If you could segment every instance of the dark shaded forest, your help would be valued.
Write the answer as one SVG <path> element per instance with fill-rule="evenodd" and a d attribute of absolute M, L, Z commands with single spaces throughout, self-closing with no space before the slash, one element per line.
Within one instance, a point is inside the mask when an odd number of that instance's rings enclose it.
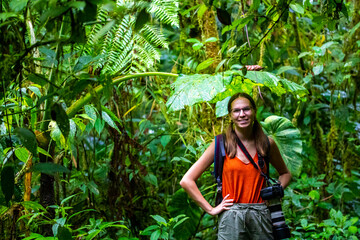
<path fill-rule="evenodd" d="M 217 134 L 224 132 L 229 122 L 227 103 L 233 93 L 246 92 L 254 98 L 258 107 L 257 116 L 266 134 L 275 140 L 293 177 L 282 201 L 282 207 L 292 234 L 292 239 L 358 239 L 360 223 L 360 113 L 360 1 L 353 0 L 144 0 L 0 0 L 0 74 L 1 78 L 0 105 L 0 159 L 1 177 L 0 206 L 0 239 L 60 239 L 119 239 L 216 239 L 217 218 L 204 213 L 180 187 L 179 182 L 187 170 L 202 154 Z M 216 184 L 210 168 L 199 180 L 200 191 L 212 205 L 215 201 Z M 271 176 L 277 178 L 275 169 L 270 169 Z"/>

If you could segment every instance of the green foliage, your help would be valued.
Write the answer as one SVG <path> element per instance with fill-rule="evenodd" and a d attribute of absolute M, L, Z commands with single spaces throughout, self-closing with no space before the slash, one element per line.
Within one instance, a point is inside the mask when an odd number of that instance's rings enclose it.
<path fill-rule="evenodd" d="M 90 33 L 88 42 L 86 46 L 86 52 L 93 55 L 101 54 L 100 62 L 94 66 L 94 69 L 101 69 L 101 73 L 118 74 L 124 74 L 138 72 L 142 72 L 148 70 L 154 70 L 155 63 L 160 60 L 160 54 L 157 47 L 167 48 L 168 46 L 161 30 L 149 22 L 151 13 L 155 20 L 177 27 L 178 21 L 176 14 L 178 3 L 177 1 L 157 0 L 150 3 L 143 1 L 117 1 L 117 6 L 111 6 L 117 16 L 116 20 L 110 21 L 106 20 L 111 12 L 108 4 L 98 9 L 97 18 L 98 23 L 94 25 Z M 138 13 L 136 19 L 132 14 L 138 9 Z M 126 7 L 133 5 L 133 9 Z"/>
<path fill-rule="evenodd" d="M 267 132 L 276 142 L 293 176 L 282 203 L 294 239 L 359 239 L 360 200 L 359 147 L 359 88 L 358 84 L 360 53 L 358 1 L 252 1 L 251 5 L 240 1 L 210 1 L 199 4 L 194 1 L 157 0 L 151 1 L 78 1 L 74 0 L 46 1 L 9 0 L 1 2 L 0 25 L 0 72 L 2 88 L 0 92 L 0 155 L 1 177 L 0 208 L 2 236 L 7 239 L 13 237 L 27 239 L 137 239 L 147 237 L 154 239 L 215 239 L 216 218 L 205 214 L 177 184 L 185 172 L 201 155 L 216 135 L 227 127 L 227 102 L 230 96 L 239 91 L 250 93 L 259 105 L 258 116 Z M 209 170 L 198 181 L 198 186 L 211 205 L 214 200 L 214 182 Z M 262 65 L 262 71 L 246 71 L 245 65 Z M 158 70 L 172 73 L 148 72 Z M 211 36 L 203 37 L 210 29 Z M 222 20 L 217 22 L 212 13 Z"/>
<path fill-rule="evenodd" d="M 20 140 L 24 147 L 28 150 L 34 155 L 38 154 L 37 153 L 37 142 L 35 136 L 30 130 L 23 128 L 18 128 L 14 130 L 14 132 Z"/>
<path fill-rule="evenodd" d="M 68 169 L 61 165 L 49 162 L 47 163 L 39 163 L 35 165 L 32 167 L 32 171 L 34 171 L 48 174 L 53 175 L 56 173 L 70 173 L 70 171 Z"/>
<path fill-rule="evenodd" d="M 179 215 L 174 218 L 171 218 L 167 221 L 162 217 L 158 215 L 151 215 L 152 218 L 156 221 L 156 225 L 152 225 L 148 227 L 139 234 L 144 235 L 150 235 L 150 239 L 152 240 L 163 239 L 173 239 L 172 234 L 172 233 L 176 227 L 180 225 L 187 220 L 189 218 L 184 216 L 186 215 Z"/>
<path fill-rule="evenodd" d="M 268 136 L 272 138 L 276 143 L 285 162 L 290 171 L 294 176 L 298 176 L 301 172 L 302 162 L 302 142 L 301 138 L 300 131 L 294 127 L 292 123 L 287 118 L 276 116 L 269 116 L 261 123 L 266 132 Z"/>
<path fill-rule="evenodd" d="M 82 214 L 90 214 L 97 211 L 92 209 L 88 209 L 78 212 L 74 212 L 72 207 L 64 206 L 76 195 L 72 195 L 63 200 L 60 206 L 56 205 L 53 205 L 49 207 L 55 210 L 55 218 L 50 220 L 45 217 L 49 210 L 44 209 L 41 205 L 36 202 L 24 202 L 24 206 L 26 210 L 31 212 L 22 216 L 18 221 L 25 221 L 31 228 L 33 230 L 46 224 L 51 224 L 52 226 L 53 239 L 73 239 L 73 236 L 77 238 L 83 238 L 89 240 L 103 238 L 107 235 L 107 231 L 111 228 L 118 229 L 121 233 L 124 229 L 124 234 L 129 230 L 123 223 L 122 221 L 106 222 L 101 219 L 89 218 L 88 222 L 84 223 L 80 228 L 75 229 L 73 222 Z M 25 239 L 47 239 L 42 235 L 33 233 Z"/>
<path fill-rule="evenodd" d="M 218 73 L 214 75 L 201 74 L 187 75 L 181 75 L 172 85 L 174 92 L 167 102 L 167 105 L 170 111 L 176 111 L 192 105 L 206 101 L 209 102 L 216 98 L 216 101 L 222 100 L 227 97 L 232 95 L 237 92 L 242 91 L 249 93 L 256 84 L 270 88 L 274 93 L 280 96 L 288 92 L 297 96 L 298 97 L 302 97 L 308 92 L 305 88 L 295 83 L 285 79 L 280 79 L 271 73 L 265 72 L 247 71 L 247 72 L 244 78 L 242 72 L 236 71 L 226 71 L 228 72 Z M 224 110 L 219 109 L 218 111 L 217 117 L 223 116 L 227 114 Z M 201 67 L 201 64 L 208 64 L 206 61 L 197 66 L 197 68 Z"/>
<path fill-rule="evenodd" d="M 179 226 L 175 231 L 175 235 L 177 239 L 187 239 L 191 236 L 195 234 L 197 229 L 196 229 L 198 224 L 201 219 L 201 212 L 198 206 L 191 201 L 184 190 L 180 189 L 174 195 L 170 207 L 170 211 L 173 216 L 187 216 L 189 219 Z"/>

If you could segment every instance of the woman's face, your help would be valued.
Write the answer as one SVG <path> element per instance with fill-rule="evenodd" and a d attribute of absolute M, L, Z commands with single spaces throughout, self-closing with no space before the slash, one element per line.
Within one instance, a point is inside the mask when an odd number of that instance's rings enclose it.
<path fill-rule="evenodd" d="M 236 99 L 231 103 L 231 109 L 230 116 L 232 121 L 237 127 L 242 128 L 252 127 L 256 114 L 255 110 L 251 105 L 250 101 L 246 98 L 242 97 L 240 97 Z"/>

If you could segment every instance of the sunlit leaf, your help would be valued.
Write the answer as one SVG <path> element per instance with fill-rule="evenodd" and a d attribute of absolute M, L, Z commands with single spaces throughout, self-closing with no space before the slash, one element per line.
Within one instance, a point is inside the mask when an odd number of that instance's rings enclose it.
<path fill-rule="evenodd" d="M 315 200 L 319 200 L 320 199 L 320 195 L 318 191 L 317 190 L 313 190 L 309 192 L 309 197 L 310 195 L 311 199 Z"/>
<path fill-rule="evenodd" d="M 26 7 L 28 0 L 14 0 L 10 1 L 9 5 L 12 11 L 17 12 L 21 11 Z"/>
<path fill-rule="evenodd" d="M 300 4 L 296 3 L 291 3 L 290 5 L 291 9 L 300 14 L 304 14 L 304 9 Z"/>
<path fill-rule="evenodd" d="M 286 79 L 281 79 L 281 82 L 283 86 L 287 91 L 288 92 L 299 95 L 301 97 L 306 96 L 308 94 L 308 90 L 304 87 L 288 80 Z"/>
<path fill-rule="evenodd" d="M 105 125 L 105 120 L 104 122 L 101 118 L 97 118 L 94 125 L 95 129 L 98 133 L 98 134 L 102 134 L 101 133 Z"/>
<path fill-rule="evenodd" d="M 23 205 L 25 209 L 29 210 L 40 211 L 38 210 L 45 211 L 47 210 L 38 202 L 34 201 L 23 201 L 21 204 Z"/>
<path fill-rule="evenodd" d="M 287 71 L 291 70 L 295 70 L 297 68 L 293 66 L 283 66 L 278 69 L 272 72 L 274 72 L 274 73 L 279 75 L 280 74 Z M 300 56 L 299 57 L 300 59 Z"/>
<path fill-rule="evenodd" d="M 186 39 L 186 42 L 193 43 L 201 43 L 198 39 L 194 38 L 189 38 L 191 39 Z"/>
<path fill-rule="evenodd" d="M 174 92 L 168 100 L 166 104 L 170 111 L 176 111 L 182 109 L 186 106 L 191 106 L 196 103 L 212 100 L 217 94 L 226 90 L 225 85 L 229 84 L 231 80 L 231 76 L 226 75 L 218 74 L 214 76 L 206 74 L 197 74 L 189 76 L 185 75 L 179 77 L 172 85 Z"/>
<path fill-rule="evenodd" d="M 158 223 L 162 223 L 166 224 L 167 222 L 164 218 L 159 215 L 152 215 L 150 216 L 158 222 Z"/>
<path fill-rule="evenodd" d="M 224 116 L 228 114 L 228 111 L 227 106 L 229 101 L 231 97 L 230 95 L 229 97 L 228 97 L 221 101 L 218 101 L 216 104 L 216 116 L 219 117 Z"/>
<path fill-rule="evenodd" d="M 160 238 L 161 234 L 161 230 L 160 229 L 155 231 L 151 234 L 150 239 L 151 240 L 158 240 Z"/>
<path fill-rule="evenodd" d="M 116 129 L 120 134 L 121 132 L 113 120 L 108 114 L 107 112 L 103 111 L 102 112 L 102 118 L 107 124 L 115 129 Z"/>
<path fill-rule="evenodd" d="M 9 18 L 19 17 L 18 16 L 18 14 L 13 12 L 7 12 L 5 13 L 0 13 L 0 20 L 5 21 Z M 17 0 L 13 0 L 15 1 Z"/>
<path fill-rule="evenodd" d="M 323 68 L 323 64 L 319 64 L 314 67 L 313 68 L 314 75 L 318 75 L 323 72 L 324 66 Z"/>
<path fill-rule="evenodd" d="M 94 123 L 97 119 L 97 112 L 96 108 L 91 105 L 86 105 L 84 108 L 86 113 L 93 121 Z"/>
<path fill-rule="evenodd" d="M 18 148 L 15 150 L 15 154 L 17 158 L 23 162 L 26 162 L 27 161 L 29 156 L 29 151 L 24 147 L 20 147 L 22 148 Z"/>
<path fill-rule="evenodd" d="M 201 4 L 197 12 L 198 18 L 201 19 L 202 19 L 203 15 L 206 11 L 207 10 L 207 6 L 205 4 Z"/>
<path fill-rule="evenodd" d="M 206 60 L 205 61 L 200 63 L 196 68 L 196 72 L 199 72 L 207 68 L 212 64 L 213 64 L 214 61 L 213 58 L 210 58 Z"/>
<path fill-rule="evenodd" d="M 196 43 L 192 45 L 192 47 L 194 50 L 198 50 L 202 48 L 204 45 L 203 43 L 199 42 L 200 43 Z"/>
<path fill-rule="evenodd" d="M 219 40 L 215 37 L 211 37 L 207 39 L 206 38 L 205 43 L 212 42 L 216 42 Z"/>
<path fill-rule="evenodd" d="M 165 146 L 170 142 L 171 138 L 171 135 L 165 135 L 161 137 L 160 141 L 163 147 L 167 147 Z"/>
<path fill-rule="evenodd" d="M 348 229 L 349 233 L 353 234 L 357 234 L 358 232 L 358 228 L 355 226 L 350 226 Z"/>
<path fill-rule="evenodd" d="M 176 162 L 182 161 L 188 163 L 192 163 L 190 160 L 183 157 L 174 157 L 171 161 L 171 162 L 175 161 Z"/>
<path fill-rule="evenodd" d="M 42 96 L 41 92 L 39 88 L 35 86 L 29 86 L 28 89 L 35 93 L 38 97 L 41 97 Z"/>

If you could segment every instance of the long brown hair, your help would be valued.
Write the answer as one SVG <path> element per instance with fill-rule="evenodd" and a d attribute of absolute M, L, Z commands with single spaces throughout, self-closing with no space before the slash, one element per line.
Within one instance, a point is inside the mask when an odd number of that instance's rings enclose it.
<path fill-rule="evenodd" d="M 269 142 L 260 124 L 256 118 L 256 116 L 253 125 L 253 133 L 255 141 L 256 148 L 258 153 L 262 156 L 265 157 L 267 154 L 269 146 Z M 234 158 L 236 154 L 237 149 L 236 134 L 234 129 L 233 122 L 231 122 L 227 129 L 226 134 L 226 140 L 225 144 L 226 150 L 227 155 L 231 158 Z M 233 95 L 230 99 L 227 106 L 229 114 L 231 113 L 231 105 L 234 100 L 241 97 L 244 98 L 248 99 L 250 102 L 251 106 L 255 112 L 255 114 L 257 110 L 255 102 L 251 96 L 245 93 L 241 92 L 238 93 Z"/>

